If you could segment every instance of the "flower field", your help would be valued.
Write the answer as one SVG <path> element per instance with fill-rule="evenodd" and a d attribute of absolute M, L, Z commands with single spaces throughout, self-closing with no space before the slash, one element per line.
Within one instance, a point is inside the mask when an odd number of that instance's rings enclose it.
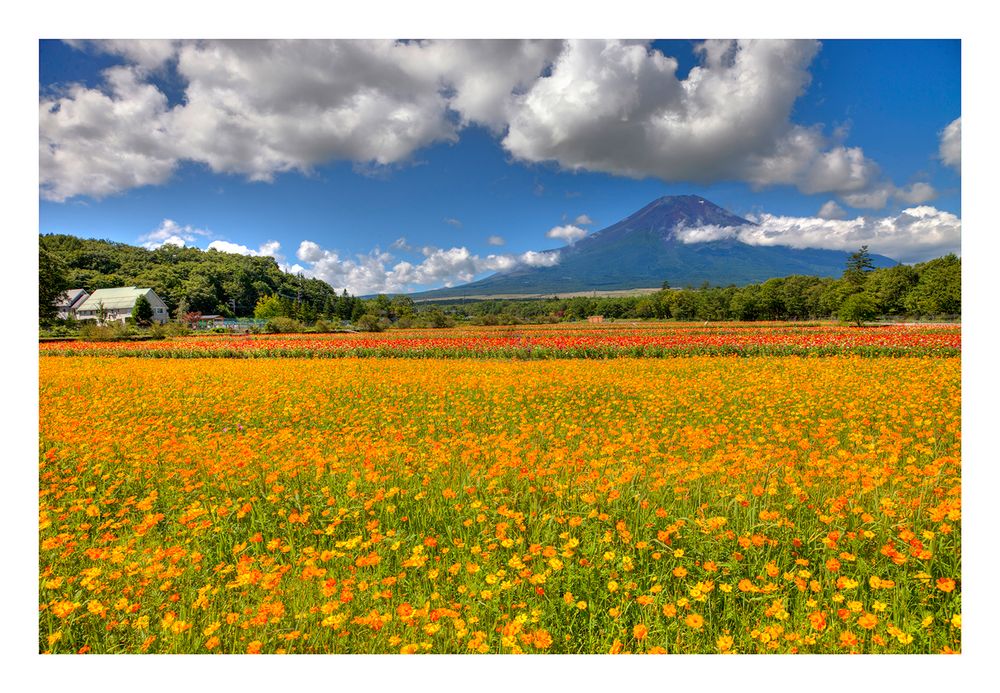
<path fill-rule="evenodd" d="M 210 338 L 142 344 L 44 345 L 40 366 L 39 544 L 39 651 L 59 653 L 616 653 L 935 653 L 961 650 L 960 360 L 949 356 L 961 349 L 958 328 L 702 327 L 570 331 L 557 327 L 451 334 L 455 344 L 426 345 L 439 334 L 339 335 L 321 338 Z M 526 346 L 501 340 L 527 340 L 549 360 L 431 358 L 437 348 L 449 355 L 515 355 Z M 834 348 L 837 358 L 755 357 L 749 347 L 762 343 L 780 353 Z M 197 356 L 388 355 L 424 358 L 193 358 Z M 559 359 L 591 351 L 608 356 L 628 356 L 638 345 L 663 358 Z M 137 354 L 191 358 L 114 358 Z M 743 359 L 701 353 L 742 353 Z M 670 357 L 675 342 L 685 358 Z"/>
<path fill-rule="evenodd" d="M 40 345 L 42 355 L 113 356 L 160 358 L 320 358 L 325 357 L 510 358 L 528 359 L 573 358 L 662 357 L 702 355 L 772 356 L 956 356 L 961 353 L 961 328 L 952 325 L 888 326 L 853 328 L 827 324 L 761 323 L 685 324 L 641 323 L 608 323 L 580 326 L 562 324 L 444 330 L 412 329 L 379 333 L 353 333 L 322 335 L 219 335 L 184 337 L 148 342 L 51 342 Z"/>

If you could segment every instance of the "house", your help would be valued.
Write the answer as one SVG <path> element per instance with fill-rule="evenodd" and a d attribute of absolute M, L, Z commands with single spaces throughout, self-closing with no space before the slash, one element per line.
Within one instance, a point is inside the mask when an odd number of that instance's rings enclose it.
<path fill-rule="evenodd" d="M 76 288 L 62 292 L 56 301 L 57 317 L 63 320 L 75 316 L 76 309 L 91 295 L 82 288 Z"/>
<path fill-rule="evenodd" d="M 76 316 L 78 320 L 99 320 L 103 311 L 103 322 L 115 321 L 124 323 L 132 315 L 132 311 L 139 296 L 145 296 L 153 311 L 153 321 L 161 324 L 167 322 L 169 315 L 167 306 L 155 293 L 151 288 L 124 287 L 106 289 L 98 289 L 76 308 Z"/>
<path fill-rule="evenodd" d="M 588 322 L 593 323 L 601 323 L 605 320 L 603 315 L 594 315 L 587 318 Z"/>
<path fill-rule="evenodd" d="M 224 326 L 225 316 L 212 314 L 213 315 L 199 315 L 196 325 L 196 329 L 205 329 Z"/>

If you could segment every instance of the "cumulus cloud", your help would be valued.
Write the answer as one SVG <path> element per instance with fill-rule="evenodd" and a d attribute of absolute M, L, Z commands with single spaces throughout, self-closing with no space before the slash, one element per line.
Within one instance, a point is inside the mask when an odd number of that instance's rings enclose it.
<path fill-rule="evenodd" d="M 817 128 L 794 125 L 789 120 L 793 104 L 810 82 L 808 67 L 820 46 L 816 41 L 708 41 L 700 45 L 701 62 L 683 80 L 676 78 L 677 61 L 641 43 L 582 41 L 569 41 L 548 75 L 538 80 L 518 101 L 504 145 L 515 157 L 528 161 L 555 161 L 566 169 L 600 171 L 638 178 L 653 176 L 670 181 L 708 182 L 723 179 L 740 179 L 755 185 L 791 184 L 808 193 L 858 191 L 870 184 L 878 169 L 859 149 L 832 143 Z"/>
<path fill-rule="evenodd" d="M 827 219 L 815 217 L 794 217 L 765 214 L 750 218 L 756 225 L 733 227 L 705 226 L 678 230 L 677 237 L 684 243 L 694 243 L 733 238 L 752 245 L 787 246 L 798 248 L 822 248 L 852 252 L 862 245 L 868 245 L 871 251 L 904 262 L 919 262 L 951 252 L 960 253 L 961 243 L 961 221 L 956 215 L 928 206 L 918 206 L 905 209 L 895 216 L 884 217 L 860 216 L 854 219 Z"/>
<path fill-rule="evenodd" d="M 651 48 L 648 42 L 608 41 L 390 41 L 386 40 L 278 41 L 109 41 L 74 44 L 122 56 L 129 64 L 107 69 L 99 89 L 76 84 L 40 101 L 40 191 L 43 198 L 59 202 L 80 194 L 99 198 L 132 188 L 166 182 L 181 161 L 201 162 L 215 172 L 236 174 L 264 182 L 285 171 L 307 172 L 334 159 L 354 162 L 358 171 L 383 171 L 410 161 L 417 150 L 435 143 L 456 141 L 462 128 L 479 124 L 491 130 L 514 159 L 529 162 L 553 161 L 565 169 L 698 182 L 741 179 L 754 186 L 793 185 L 803 192 L 853 195 L 852 205 L 874 207 L 888 199 L 877 165 L 858 147 L 844 145 L 842 131 L 827 137 L 820 127 L 791 122 L 792 106 L 810 83 L 809 67 L 821 44 L 807 40 L 706 41 L 697 48 L 700 63 L 679 80 L 676 59 Z M 170 62 L 185 89 L 181 102 L 171 105 L 149 76 Z M 950 135 L 956 120 L 942 137 L 942 158 L 951 163 Z"/>
<path fill-rule="evenodd" d="M 139 186 L 163 183 L 169 179 L 177 164 L 176 143 L 165 125 L 168 114 L 167 98 L 155 86 L 142 82 L 137 68 L 115 67 L 105 71 L 106 90 L 90 89 L 80 85 L 71 85 L 61 96 L 42 99 L 39 106 L 39 159 L 40 193 L 44 199 L 60 202 L 77 195 L 100 198 Z"/>
<path fill-rule="evenodd" d="M 179 41 L 160 39 L 105 39 L 103 40 L 68 40 L 67 43 L 81 50 L 92 50 L 121 56 L 131 63 L 147 71 L 157 70 L 174 57 L 178 47 Z"/>
<path fill-rule="evenodd" d="M 961 118 L 957 118 L 947 126 L 941 133 L 940 138 L 939 155 L 942 162 L 960 172 L 961 170 Z"/>
<path fill-rule="evenodd" d="M 897 187 L 890 181 L 883 180 L 862 191 L 841 194 L 841 199 L 849 205 L 856 208 L 883 209 L 891 198 L 903 204 L 917 205 L 934 199 L 937 195 L 937 191 L 930 184 L 923 182 L 916 182 L 904 187 Z"/>
<path fill-rule="evenodd" d="M 41 196 L 58 202 L 79 194 L 99 198 L 134 187 L 165 182 L 180 160 L 202 162 L 215 172 L 242 174 L 251 180 L 268 181 L 282 171 L 307 171 L 322 163 L 342 159 L 377 168 L 408 161 L 417 149 L 440 141 L 455 141 L 458 129 L 474 121 L 496 129 L 506 123 L 509 101 L 543 71 L 562 45 L 552 41 L 211 41 L 116 41 L 87 42 L 86 46 L 124 57 L 130 65 L 108 69 L 101 89 L 75 85 L 40 102 Z M 142 77 L 171 60 L 184 86 L 184 101 L 169 108 L 165 95 Z"/>
<path fill-rule="evenodd" d="M 393 256 L 377 248 L 366 254 L 346 257 L 306 239 L 300 245 L 295 257 L 308 265 L 302 268 L 303 274 L 324 280 L 339 291 L 345 288 L 352 294 L 363 295 L 378 293 L 401 293 L 416 289 L 422 289 L 466 283 L 485 273 L 510 270 L 520 265 L 535 266 L 551 266 L 558 263 L 558 253 L 529 251 L 521 254 L 491 254 L 483 256 L 473 253 L 464 247 L 440 248 L 428 247 L 422 248 L 423 260 L 417 263 L 403 260 L 393 263 Z"/>
<path fill-rule="evenodd" d="M 912 205 L 918 205 L 931 200 L 937 196 L 937 192 L 930 184 L 923 182 L 917 182 L 903 188 L 896 188 L 893 195 L 902 202 Z"/>
<path fill-rule="evenodd" d="M 505 243 L 505 239 L 498 235 L 492 235 L 487 238 L 487 243 L 492 246 L 503 246 Z"/>
<path fill-rule="evenodd" d="M 200 229 L 187 225 L 182 226 L 170 219 L 164 219 L 156 229 L 140 236 L 138 240 L 144 248 L 153 250 L 165 245 L 172 245 L 183 247 L 188 243 L 194 242 L 197 236 L 205 236 L 211 233 L 206 230 Z"/>
<path fill-rule="evenodd" d="M 284 257 L 280 252 L 280 243 L 277 241 L 268 241 L 263 244 L 256 250 L 244 245 L 223 240 L 214 240 L 208 244 L 208 248 L 227 253 L 251 256 L 263 256 L 275 258 L 280 264 L 284 262 Z"/>
<path fill-rule="evenodd" d="M 833 200 L 829 200 L 821 207 L 817 214 L 818 217 L 824 219 L 844 219 L 847 215 L 845 210 Z"/>
<path fill-rule="evenodd" d="M 589 233 L 586 230 L 571 224 L 570 225 L 556 226 L 545 233 L 547 238 L 562 240 L 570 244 L 584 237 Z"/>
<path fill-rule="evenodd" d="M 581 214 L 577 216 L 573 223 L 578 226 L 589 225 L 593 224 L 593 220 L 586 214 Z"/>

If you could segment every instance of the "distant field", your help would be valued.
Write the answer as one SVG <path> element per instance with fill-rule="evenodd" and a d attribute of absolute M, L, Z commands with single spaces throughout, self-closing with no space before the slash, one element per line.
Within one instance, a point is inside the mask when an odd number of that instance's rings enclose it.
<path fill-rule="evenodd" d="M 662 288 L 656 287 L 652 288 L 643 288 L 597 291 L 555 292 L 532 294 L 485 294 L 453 295 L 438 298 L 432 297 L 414 297 L 414 303 L 425 303 L 434 302 L 451 303 L 470 300 L 480 301 L 491 300 L 519 300 L 584 297 L 612 297 L 646 295 L 658 292 Z"/>
<path fill-rule="evenodd" d="M 956 358 L 731 357 L 538 361 L 450 359 L 145 359 L 80 357 L 40 359 L 39 650 L 47 652 L 356 652 L 652 652 L 719 653 L 852 652 L 933 653 L 961 650 L 960 360 Z"/>

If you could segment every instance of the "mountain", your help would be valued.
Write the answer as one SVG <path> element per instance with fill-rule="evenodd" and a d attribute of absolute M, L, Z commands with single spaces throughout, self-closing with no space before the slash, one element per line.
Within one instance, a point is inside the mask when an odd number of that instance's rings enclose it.
<path fill-rule="evenodd" d="M 462 286 L 412 294 L 414 300 L 512 294 L 546 294 L 659 287 L 666 281 L 673 287 L 698 286 L 705 282 L 714 285 L 744 285 L 790 275 L 841 276 L 850 253 L 823 249 L 797 249 L 785 246 L 756 246 L 730 239 L 685 244 L 677 235 L 678 229 L 702 226 L 737 227 L 753 224 L 697 195 L 661 197 L 624 219 L 557 251 L 560 257 L 559 263 L 549 267 L 520 266 Z M 885 256 L 871 255 L 876 267 L 888 267 L 899 263 Z"/>

